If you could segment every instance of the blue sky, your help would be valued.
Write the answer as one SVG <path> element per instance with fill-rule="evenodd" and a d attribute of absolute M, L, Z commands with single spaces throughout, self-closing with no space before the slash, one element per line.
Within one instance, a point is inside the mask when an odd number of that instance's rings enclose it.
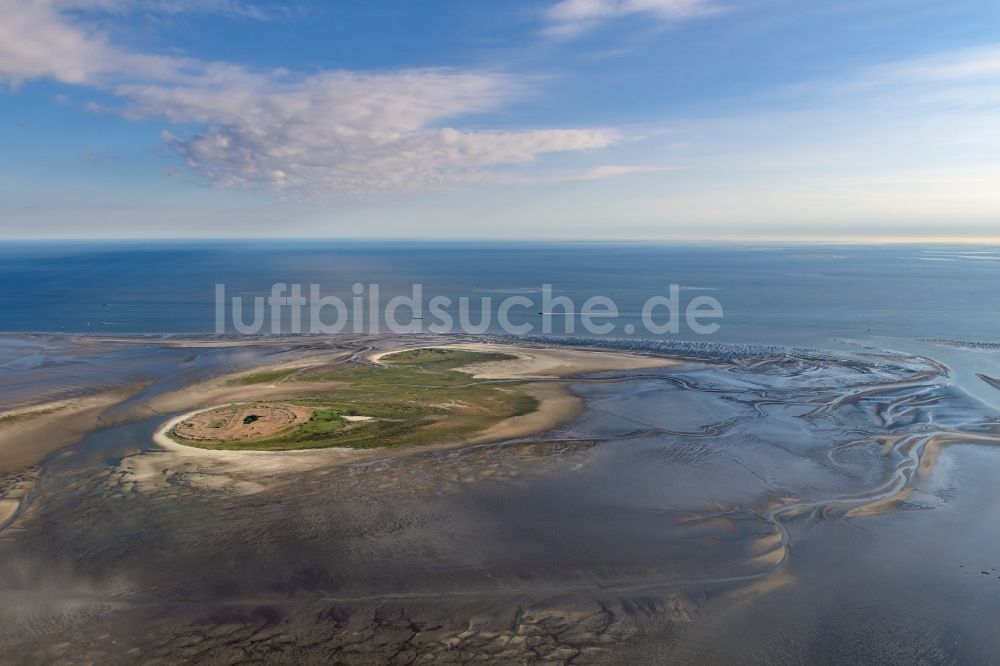
<path fill-rule="evenodd" d="M 0 238 L 316 236 L 420 238 L 879 240 L 1000 237 L 1000 5 L 994 1 L 851 0 L 832 2 L 773 0 L 644 0 L 255 2 L 251 0 L 0 0 Z"/>

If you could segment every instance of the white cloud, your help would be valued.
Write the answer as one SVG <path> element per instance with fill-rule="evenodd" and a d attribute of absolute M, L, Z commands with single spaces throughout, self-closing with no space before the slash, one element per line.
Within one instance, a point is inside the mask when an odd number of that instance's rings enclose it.
<path fill-rule="evenodd" d="M 641 173 L 652 173 L 672 170 L 666 167 L 654 166 L 601 165 L 587 170 L 579 174 L 576 178 L 578 180 L 594 180 L 626 175 Z"/>
<path fill-rule="evenodd" d="M 490 180 L 492 168 L 530 164 L 543 154 L 603 148 L 614 142 L 615 132 L 604 129 L 545 129 L 518 131 L 463 130 L 440 126 L 459 116 L 492 109 L 518 95 L 522 86 L 509 77 L 494 73 L 423 69 L 380 74 L 330 72 L 299 79 L 283 73 L 254 74 L 243 71 L 204 74 L 203 79 L 180 85 L 122 84 L 116 92 L 128 102 L 122 113 L 134 118 L 164 116 L 177 123 L 200 123 L 204 128 L 186 137 L 166 136 L 167 144 L 182 156 L 189 167 L 221 187 L 265 187 L 291 197 L 350 199 L 442 187 L 465 182 Z"/>
<path fill-rule="evenodd" d="M 546 34 L 557 37 L 573 37 L 592 29 L 605 21 L 633 15 L 646 15 L 662 21 L 675 21 L 701 17 L 715 13 L 720 10 L 713 0 L 561 0 L 546 11 L 545 16 L 547 21 Z"/>
<path fill-rule="evenodd" d="M 61 17 L 52 3 L 29 0 L 0 0 L 0 79 L 16 85 L 27 78 L 50 77 L 69 83 L 82 83 L 88 81 L 112 59 L 113 51 L 102 36 L 86 30 Z"/>
<path fill-rule="evenodd" d="M 90 27 L 67 10 L 101 7 L 106 0 L 0 0 L 0 80 L 15 86 L 28 79 L 51 78 L 64 83 L 96 85 L 114 80 L 151 77 L 161 79 L 181 77 L 189 69 L 198 69 L 198 63 L 184 58 L 136 53 L 114 47 L 103 32 Z"/>
<path fill-rule="evenodd" d="M 190 167 L 222 187 L 267 187 L 295 197 L 353 199 L 374 195 L 442 187 L 463 182 L 488 180 L 490 168 L 529 164 L 545 153 L 604 148 L 615 139 L 612 131 L 597 129 L 505 131 L 469 131 L 435 126 L 453 116 L 492 108 L 506 98 L 513 83 L 501 75 L 420 70 L 383 74 L 331 73 L 287 83 L 275 78 L 255 77 L 217 88 L 126 86 L 119 92 L 133 101 L 127 113 L 140 116 L 164 114 L 176 122 L 203 122 L 206 128 L 186 138 L 168 137 L 168 142 Z"/>
<path fill-rule="evenodd" d="M 106 36 L 83 24 L 79 16 L 60 11 L 67 7 L 106 10 L 117 0 L 0 0 L 0 79 L 15 83 L 41 77 L 99 88 L 116 94 L 121 104 L 98 110 L 118 112 L 130 119 L 161 118 L 197 127 L 184 133 L 164 133 L 165 141 L 193 170 L 218 187 L 266 188 L 292 198 L 355 199 L 508 177 L 511 168 L 530 164 L 548 153 L 601 149 L 614 143 L 617 133 L 603 128 L 503 130 L 465 130 L 451 127 L 460 117 L 497 109 L 527 93 L 528 86 L 508 75 L 492 72 L 423 69 L 375 73 L 328 71 L 302 77 L 286 71 L 255 72 L 236 65 L 130 52 L 113 46 Z"/>

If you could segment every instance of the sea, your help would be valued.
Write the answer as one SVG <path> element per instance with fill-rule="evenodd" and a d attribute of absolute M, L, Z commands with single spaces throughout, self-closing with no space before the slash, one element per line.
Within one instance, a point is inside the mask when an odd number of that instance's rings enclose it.
<path fill-rule="evenodd" d="M 482 310 L 490 311 L 484 332 L 501 333 L 496 310 L 506 297 L 528 298 L 508 310 L 508 319 L 516 325 L 530 324 L 532 333 L 587 334 L 578 315 L 562 315 L 571 308 L 547 310 L 541 300 L 547 284 L 553 298 L 567 296 L 579 314 L 590 297 L 607 297 L 619 311 L 608 337 L 829 348 L 846 339 L 903 338 L 985 343 L 1000 341 L 1000 250 L 981 246 L 882 245 L 878 246 L 777 244 L 736 245 L 564 243 L 444 243 L 301 240 L 293 241 L 83 242 L 9 242 L 0 244 L 0 331 L 104 334 L 180 334 L 233 333 L 232 297 L 241 297 L 243 310 L 250 313 L 255 299 L 268 297 L 275 284 L 299 285 L 305 295 L 313 284 L 323 296 L 335 295 L 348 305 L 344 331 L 354 331 L 352 300 L 359 290 L 369 311 L 375 284 L 381 309 L 395 296 L 412 296 L 416 284 L 425 303 L 437 295 L 451 300 L 447 309 L 457 319 L 465 297 L 470 323 L 483 324 Z M 722 312 L 711 333 L 697 332 L 685 325 L 667 332 L 642 325 L 642 309 L 650 298 L 668 298 L 674 285 L 678 311 L 697 298 L 714 298 Z M 293 330 L 286 311 L 274 322 L 266 311 L 261 333 L 287 333 Z M 218 284 L 225 288 L 225 331 L 219 329 L 216 309 Z M 653 320 L 666 322 L 667 308 L 651 309 Z M 400 320 L 410 312 L 406 307 L 396 310 Z M 364 311 L 365 331 L 371 316 Z"/>

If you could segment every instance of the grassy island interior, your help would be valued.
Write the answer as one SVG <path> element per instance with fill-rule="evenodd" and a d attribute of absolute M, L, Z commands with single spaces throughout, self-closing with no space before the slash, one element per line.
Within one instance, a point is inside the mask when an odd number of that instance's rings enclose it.
<path fill-rule="evenodd" d="M 474 379 L 464 368 L 472 364 L 516 359 L 508 354 L 432 348 L 404 351 L 384 356 L 379 365 L 344 364 L 287 371 L 269 370 L 239 378 L 238 383 L 247 385 L 282 381 L 291 388 L 297 382 L 333 382 L 332 388 L 280 401 L 282 405 L 309 410 L 308 418 L 268 437 L 257 439 L 200 439 L 196 441 L 183 437 L 177 427 L 168 434 L 179 443 L 211 449 L 256 450 L 273 451 L 333 447 L 369 448 L 390 447 L 459 441 L 470 437 L 508 418 L 534 412 L 539 402 L 523 390 L 523 381 Z M 248 425 L 255 420 L 242 417 Z"/>

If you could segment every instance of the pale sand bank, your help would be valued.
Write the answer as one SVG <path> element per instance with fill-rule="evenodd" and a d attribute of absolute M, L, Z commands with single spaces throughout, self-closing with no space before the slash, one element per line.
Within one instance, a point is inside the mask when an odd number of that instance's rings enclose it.
<path fill-rule="evenodd" d="M 338 351 L 334 353 L 323 352 L 290 362 L 260 366 L 247 370 L 221 376 L 173 391 L 157 395 L 136 406 L 126 415 L 132 418 L 165 414 L 202 407 L 216 406 L 229 403 L 287 398 L 306 393 L 333 390 L 344 385 L 338 382 L 314 381 L 297 381 L 294 376 L 280 378 L 268 383 L 240 384 L 240 380 L 262 373 L 313 368 L 343 361 L 348 352 Z"/>
<path fill-rule="evenodd" d="M 680 361 L 671 359 L 618 352 L 561 348 L 543 348 L 498 344 L 474 343 L 457 343 L 453 344 L 431 345 L 422 348 L 463 349 L 471 351 L 507 354 L 518 357 L 514 360 L 494 361 L 473 364 L 461 369 L 479 379 L 507 379 L 532 378 L 545 379 L 570 377 L 589 373 L 670 367 L 680 365 Z M 387 355 L 416 348 L 408 348 L 383 351 L 370 355 L 367 360 L 378 362 Z"/>
<path fill-rule="evenodd" d="M 470 444 L 481 443 L 526 437 L 549 430 L 578 416 L 584 410 L 584 401 L 571 393 L 566 385 L 561 383 L 530 383 L 521 388 L 539 401 L 538 409 L 531 413 L 510 418 L 491 427 L 469 440 Z"/>
<path fill-rule="evenodd" d="M 782 544 L 782 535 L 776 532 L 770 535 L 754 539 L 751 545 L 751 551 L 755 556 L 767 553 L 773 550 Z"/>
<path fill-rule="evenodd" d="M 210 381 L 183 389 L 159 395 L 143 403 L 142 408 L 151 415 L 164 414 L 197 407 L 213 407 L 240 402 L 249 402 L 293 397 L 297 395 L 337 389 L 345 385 L 338 382 L 281 382 L 273 384 L 231 385 L 224 381 Z"/>
<path fill-rule="evenodd" d="M 14 517 L 20 505 L 19 500 L 9 499 L 0 499 L 0 528 L 5 527 L 10 520 Z"/>
<path fill-rule="evenodd" d="M 892 512 L 898 510 L 900 505 L 908 500 L 912 494 L 913 488 L 907 487 L 895 493 L 883 498 L 876 500 L 870 502 L 849 510 L 844 514 L 847 516 L 858 516 L 875 515 Z"/>
<path fill-rule="evenodd" d="M 51 402 L 0 414 L 4 417 L 17 416 L 15 420 L 0 423 L 0 473 L 17 471 L 39 462 L 47 455 L 65 446 L 98 427 L 101 415 L 110 407 L 121 402 L 138 391 L 138 386 L 105 392 L 96 395 Z"/>
<path fill-rule="evenodd" d="M 741 603 L 765 595 L 773 593 L 795 582 L 796 578 L 787 572 L 780 572 L 767 575 L 753 582 L 729 592 L 725 598 L 732 604 Z"/>
<path fill-rule="evenodd" d="M 784 560 L 786 556 L 786 549 L 783 545 L 773 550 L 754 557 L 748 560 L 748 565 L 754 568 L 773 568 L 779 566 Z"/>

